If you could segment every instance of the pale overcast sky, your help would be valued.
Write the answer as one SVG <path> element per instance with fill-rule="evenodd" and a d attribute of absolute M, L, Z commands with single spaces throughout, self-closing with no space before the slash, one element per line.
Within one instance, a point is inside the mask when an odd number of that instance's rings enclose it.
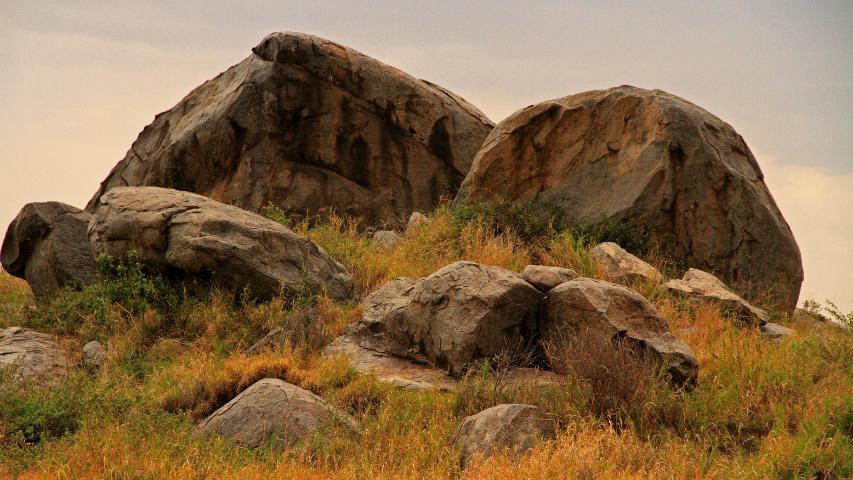
<path fill-rule="evenodd" d="M 802 249 L 806 279 L 801 298 L 832 299 L 849 311 L 853 302 L 853 1 L 626 2 L 380 1 L 367 2 L 309 1 L 224 2 L 220 1 L 0 1 L 0 222 L 4 228 L 26 201 L 57 200 L 82 207 L 111 168 L 122 157 L 143 127 L 199 84 L 241 60 L 268 32 L 289 30 L 310 33 L 334 40 L 462 95 L 496 121 L 529 104 L 582 91 L 625 84 L 666 90 L 700 105 L 730 123 L 743 135 L 760 162 L 768 184 Z"/>

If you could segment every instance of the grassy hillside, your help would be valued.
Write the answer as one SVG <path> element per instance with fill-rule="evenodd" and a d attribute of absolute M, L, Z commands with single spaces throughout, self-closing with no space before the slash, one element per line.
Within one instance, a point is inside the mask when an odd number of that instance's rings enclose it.
<path fill-rule="evenodd" d="M 676 336 L 694 348 L 700 365 L 698 385 L 690 391 L 673 390 L 649 369 L 637 368 L 615 371 L 592 368 L 608 359 L 570 371 L 563 384 L 542 390 L 510 390 L 504 384 L 499 361 L 488 362 L 470 372 L 457 393 L 415 393 L 402 391 L 354 372 L 343 358 L 321 359 L 320 350 L 360 316 L 358 301 L 342 303 L 307 293 L 289 301 L 254 302 L 248 292 L 215 292 L 196 298 L 139 269 L 132 260 L 101 262 L 111 279 L 78 292 L 65 291 L 50 303 L 36 305 L 25 283 L 0 272 L 0 327 L 24 324 L 61 335 L 75 352 L 93 338 L 108 345 L 108 362 L 96 376 L 79 371 L 46 391 L 0 378 L 0 476 L 27 478 L 472 478 L 850 478 L 853 468 L 853 334 L 817 325 L 779 321 L 798 330 L 796 335 L 777 343 L 765 339 L 757 329 L 741 327 L 713 308 L 692 309 L 667 295 L 658 284 L 632 285 L 662 311 Z M 421 227 L 388 252 L 374 247 L 357 223 L 334 217 L 316 224 L 300 223 L 291 227 L 316 242 L 349 268 L 363 294 L 396 276 L 422 277 L 450 262 L 467 259 L 517 270 L 530 263 L 569 266 L 586 276 L 604 278 L 603 272 L 587 254 L 591 236 L 580 231 L 557 232 L 522 205 L 498 209 L 443 206 Z M 250 452 L 217 439 L 205 440 L 194 435 L 194 423 L 258 379 L 271 376 L 285 379 L 319 394 L 361 421 L 363 432 L 357 436 L 330 428 L 301 445 L 283 451 L 270 446 Z M 499 455 L 462 471 L 448 439 L 462 417 L 506 401 L 538 404 L 558 420 L 561 432 L 556 441 L 542 444 L 516 464 Z M 671 276 L 681 273 L 643 240 L 616 229 L 598 235 L 645 247 L 646 258 Z M 275 327 L 285 327 L 289 341 L 255 356 L 240 353 Z M 271 207 L 268 216 L 287 223 L 287 219 Z"/>

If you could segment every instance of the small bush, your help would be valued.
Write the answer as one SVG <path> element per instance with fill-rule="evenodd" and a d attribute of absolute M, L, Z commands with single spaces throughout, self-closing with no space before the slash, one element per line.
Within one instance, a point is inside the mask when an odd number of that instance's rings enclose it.
<path fill-rule="evenodd" d="M 47 388 L 23 381 L 15 380 L 8 369 L 2 369 L 0 375 L 0 442 L 14 444 L 30 444 L 61 436 L 78 428 L 82 411 L 78 390 L 63 384 Z"/>
<path fill-rule="evenodd" d="M 292 228 L 293 224 L 290 218 L 285 211 L 276 205 L 269 201 L 262 211 L 262 215 L 269 219 L 274 221 L 288 228 Z"/>
<path fill-rule="evenodd" d="M 496 234 L 511 234 L 526 242 L 537 242 L 554 234 L 556 230 L 554 226 L 558 221 L 558 213 L 545 208 L 530 201 L 516 202 L 505 201 L 494 203 L 488 203 L 473 201 L 454 205 L 446 204 L 442 206 L 450 212 L 455 232 L 459 232 L 466 226 L 472 223 L 478 222 L 494 230 Z"/>

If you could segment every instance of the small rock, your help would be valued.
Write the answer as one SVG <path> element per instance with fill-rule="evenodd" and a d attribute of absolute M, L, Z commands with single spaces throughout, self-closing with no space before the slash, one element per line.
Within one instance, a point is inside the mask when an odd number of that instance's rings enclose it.
<path fill-rule="evenodd" d="M 675 294 L 684 296 L 700 303 L 708 303 L 716 305 L 726 311 L 734 312 L 739 320 L 747 324 L 762 325 L 769 321 L 769 315 L 765 311 L 754 306 L 733 292 L 721 281 L 713 275 L 691 267 L 685 274 L 681 280 L 671 280 L 665 284 L 665 288 Z"/>
<path fill-rule="evenodd" d="M 32 379 L 40 384 L 47 385 L 58 382 L 71 368 L 72 362 L 68 354 L 57 342 L 54 336 L 19 327 L 10 327 L 0 331 L 0 367 L 13 367 L 13 377 L 19 379 Z"/>
<path fill-rule="evenodd" d="M 697 378 L 698 366 L 695 354 L 689 346 L 678 340 L 671 334 L 666 320 L 654 306 L 639 294 L 623 286 L 600 280 L 585 278 L 579 278 L 555 287 L 547 294 L 543 313 L 540 323 L 541 341 L 558 341 L 563 333 L 588 330 L 610 339 L 623 336 L 636 341 L 665 365 L 675 383 L 690 384 Z"/>
<path fill-rule="evenodd" d="M 767 323 L 759 327 L 761 332 L 766 335 L 769 339 L 774 340 L 780 340 L 785 337 L 791 336 L 796 332 L 792 329 L 775 323 Z"/>
<path fill-rule="evenodd" d="M 660 272 L 651 265 L 623 249 L 617 244 L 613 242 L 605 242 L 597 245 L 590 250 L 590 254 L 605 270 L 607 276 L 615 281 L 621 281 L 633 283 L 638 282 L 649 281 L 656 282 L 660 280 L 661 276 Z"/>
<path fill-rule="evenodd" d="M 101 343 L 97 341 L 89 341 L 83 348 L 82 363 L 83 367 L 92 372 L 99 370 L 102 366 L 106 356 L 106 352 L 105 349 Z"/>
<path fill-rule="evenodd" d="M 512 459 L 516 459 L 535 446 L 538 441 L 556 438 L 555 423 L 539 408 L 531 405 L 517 404 L 501 404 L 465 418 L 451 437 L 450 442 L 462 450 L 461 463 L 463 467 L 469 464 L 475 456 L 484 458 L 506 450 Z"/>
<path fill-rule="evenodd" d="M 527 265 L 520 274 L 523 279 L 545 293 L 560 284 L 578 277 L 578 274 L 574 270 L 567 268 L 553 266 L 533 265 Z"/>
<path fill-rule="evenodd" d="M 420 212 L 415 211 L 410 215 L 407 226 L 407 231 L 417 228 L 429 221 L 428 217 Z"/>
<path fill-rule="evenodd" d="M 358 430 L 358 424 L 349 415 L 325 402 L 322 398 L 306 390 L 279 379 L 265 378 L 255 383 L 201 422 L 198 427 L 203 434 L 217 434 L 238 444 L 251 448 L 256 448 L 269 439 L 281 444 L 289 444 L 306 439 L 324 425 L 337 421 L 341 422 L 354 430 Z"/>
<path fill-rule="evenodd" d="M 377 230 L 373 235 L 373 244 L 382 249 L 389 250 L 393 248 L 398 244 L 400 240 L 400 236 L 396 232 L 388 230 Z"/>

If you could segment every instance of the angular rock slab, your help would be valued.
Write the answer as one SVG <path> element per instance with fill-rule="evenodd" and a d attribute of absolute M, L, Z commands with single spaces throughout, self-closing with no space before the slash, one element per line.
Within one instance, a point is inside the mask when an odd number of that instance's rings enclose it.
<path fill-rule="evenodd" d="M 74 207 L 58 202 L 43 202 L 26 204 L 7 229 L 0 253 L 0 262 L 5 270 L 11 274 L 26 280 L 37 297 L 44 297 L 64 286 L 79 287 L 97 281 L 98 273 L 90 248 L 86 231 L 91 215 Z"/>
<path fill-rule="evenodd" d="M 778 341 L 786 337 L 794 335 L 795 331 L 792 329 L 779 324 L 773 323 L 766 323 L 760 327 L 761 332 L 767 337 L 772 340 Z"/>
<path fill-rule="evenodd" d="M 578 273 L 571 269 L 562 267 L 537 265 L 527 265 L 520 274 L 520 277 L 540 290 L 546 292 L 560 284 L 574 279 L 578 277 Z"/>
<path fill-rule="evenodd" d="M 256 448 L 270 439 L 274 442 L 288 445 L 305 440 L 322 427 L 327 426 L 337 421 L 354 430 L 359 429 L 356 421 L 340 410 L 330 405 L 320 397 L 308 391 L 279 379 L 265 378 L 252 385 L 198 424 L 199 431 L 206 435 L 217 434 L 240 445 L 252 448 Z"/>
<path fill-rule="evenodd" d="M 101 195 L 112 188 L 122 186 L 160 186 L 197 193 L 256 212 L 270 202 L 290 213 L 311 215 L 332 209 L 367 220 L 401 220 L 413 210 L 430 211 L 444 195 L 454 195 L 493 123 L 469 103 L 441 87 L 413 77 L 354 50 L 325 39 L 299 32 L 272 33 L 262 40 L 243 61 L 193 90 L 171 109 L 160 114 L 139 135 L 122 161 L 114 167 L 86 208 L 94 212 Z"/>
<path fill-rule="evenodd" d="M 353 282 L 344 267 L 333 259 L 321 248 L 278 223 L 242 209 L 221 203 L 197 194 L 156 187 L 119 187 L 111 190 L 102 197 L 88 230 L 92 250 L 97 254 L 104 253 L 121 258 L 133 249 L 144 264 L 187 280 L 204 283 L 215 282 L 230 288 L 241 289 L 248 286 L 253 294 L 264 297 L 297 292 L 307 287 L 322 289 L 333 298 L 342 299 L 352 295 Z"/>
<path fill-rule="evenodd" d="M 770 290 L 782 311 L 793 312 L 803 278 L 801 255 L 791 231 L 766 186 L 762 172 L 744 140 L 730 125 L 690 102 L 662 91 L 623 86 L 615 88 L 586 92 L 544 102 L 519 110 L 498 124 L 485 141 L 457 195 L 459 199 L 533 201 L 542 209 L 558 211 L 565 225 L 583 225 L 594 228 L 617 224 L 631 228 L 640 236 L 654 237 L 671 258 L 716 274 L 744 295 Z"/>
<path fill-rule="evenodd" d="M 57 342 L 54 336 L 21 327 L 10 327 L 0 331 L 0 367 L 13 368 L 13 377 L 20 380 L 31 379 L 40 384 L 53 384 L 66 375 L 73 365 L 72 360 L 68 354 Z"/>
<path fill-rule="evenodd" d="M 373 350 L 444 369 L 454 376 L 460 375 L 471 362 L 496 355 L 510 348 L 525 344 L 531 339 L 535 329 L 542 293 L 512 272 L 499 267 L 479 264 L 467 261 L 459 261 L 448 265 L 422 279 L 414 280 L 403 278 L 392 281 L 366 297 L 363 303 L 363 318 L 350 333 Z"/>
<path fill-rule="evenodd" d="M 734 313 L 739 320 L 747 324 L 756 325 L 763 325 L 768 322 L 770 318 L 767 312 L 754 306 L 729 289 L 725 284 L 712 274 L 691 268 L 685 274 L 681 280 L 675 279 L 666 283 L 664 287 L 674 294 L 679 295 L 700 303 L 706 303 L 718 306 L 722 310 Z"/>
<path fill-rule="evenodd" d="M 661 278 L 661 274 L 656 268 L 646 262 L 624 250 L 617 244 L 613 242 L 604 242 L 597 245 L 590 250 L 590 254 L 604 269 L 607 276 L 614 280 L 634 283 L 647 281 L 658 282 Z"/>
<path fill-rule="evenodd" d="M 540 408 L 531 405 L 517 404 L 502 404 L 487 409 L 464 419 L 452 436 L 450 442 L 462 450 L 461 463 L 463 467 L 470 463 L 475 457 L 484 458 L 507 450 L 511 458 L 516 459 L 532 448 L 540 441 L 556 438 L 556 424 Z"/>
<path fill-rule="evenodd" d="M 628 338 L 636 342 L 662 362 L 676 383 L 683 384 L 693 383 L 698 375 L 698 366 L 695 354 L 689 346 L 678 340 L 671 334 L 666 320 L 654 306 L 638 293 L 619 285 L 597 279 L 579 278 L 555 287 L 547 294 L 540 326 L 541 339 L 545 342 L 560 340 L 562 336 L 586 330 L 598 334 L 607 339 Z"/>

